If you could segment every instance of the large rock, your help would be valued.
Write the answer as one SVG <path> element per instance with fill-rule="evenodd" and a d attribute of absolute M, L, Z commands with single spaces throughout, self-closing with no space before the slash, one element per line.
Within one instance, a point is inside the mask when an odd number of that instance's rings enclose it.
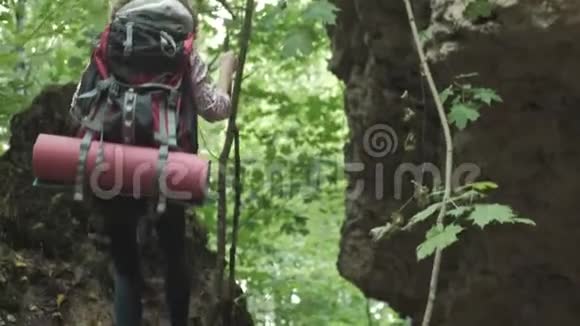
<path fill-rule="evenodd" d="M 439 293 L 435 310 L 434 325 L 576 325 L 580 317 L 580 266 L 575 250 L 580 236 L 580 202 L 577 198 L 580 188 L 580 147 L 576 142 L 580 137 L 580 60 L 580 46 L 576 37 L 580 28 L 580 2 L 562 0 L 540 1 L 495 0 L 493 16 L 472 22 L 465 18 L 463 1 L 445 0 L 418 0 L 413 2 L 420 30 L 428 28 L 433 34 L 426 47 L 439 88 L 444 89 L 456 75 L 478 72 L 480 76 L 470 79 L 471 83 L 496 89 L 505 102 L 481 110 L 482 117 L 462 132 L 454 131 L 456 147 L 456 164 L 475 163 L 481 170 L 480 180 L 493 180 L 500 185 L 492 200 L 511 206 L 522 215 L 533 219 L 538 226 L 493 226 L 481 231 L 475 229 L 462 233 L 458 244 L 453 245 L 444 255 Z M 369 230 L 386 222 L 411 194 L 410 174 L 405 175 L 401 195 L 395 184 L 396 171 L 401 164 L 430 162 L 440 166 L 443 159 L 443 144 L 437 116 L 426 85 L 422 85 L 417 58 L 402 0 L 334 0 L 340 11 L 336 25 L 330 29 L 333 49 L 331 69 L 345 84 L 345 109 L 351 131 L 345 149 L 345 162 L 363 162 L 366 169 L 348 174 L 350 194 L 362 180 L 366 188 L 360 195 L 347 197 L 347 214 L 342 231 L 341 249 L 338 264 L 340 274 L 371 297 L 386 301 L 402 313 L 420 322 L 425 305 L 432 260 L 416 262 L 415 249 L 423 238 L 423 230 L 400 234 L 374 245 L 369 236 Z M 367 132 L 378 124 L 389 124 L 398 140 L 398 148 L 385 155 L 369 147 Z M 384 196 L 377 197 L 375 189 L 377 183 L 384 183 Z M 377 177 L 376 167 L 380 163 L 384 168 L 384 177 Z M 407 106 L 416 112 L 413 118 L 405 119 Z M 404 146 L 406 139 L 413 136 L 416 141 L 415 146 Z M 407 89 L 410 95 L 407 99 L 400 97 Z"/>
<path fill-rule="evenodd" d="M 102 236 L 102 227 L 98 216 L 94 216 L 86 207 L 72 202 L 71 192 L 34 188 L 31 167 L 31 150 L 38 134 L 43 133 L 70 135 L 73 130 L 68 117 L 68 110 L 75 85 L 70 84 L 63 86 L 50 86 L 34 99 L 30 107 L 14 115 L 11 122 L 10 148 L 0 159 L 0 172 L 3 178 L 0 188 L 0 231 L 0 322 L 15 320 L 22 325 L 48 325 L 54 323 L 69 325 L 111 325 L 111 304 L 113 287 L 107 239 Z M 210 317 L 215 308 L 216 297 L 213 285 L 216 274 L 217 255 L 208 249 L 207 231 L 192 215 L 189 220 L 188 246 L 193 263 L 192 275 L 193 287 L 190 313 L 193 324 L 199 326 L 210 326 Z M 143 264 L 148 286 L 145 292 L 146 322 L 153 325 L 165 325 L 167 321 L 162 282 L 163 260 L 156 245 L 145 247 Z M 237 300 L 236 315 L 238 326 L 253 325 L 252 319 L 246 309 L 245 299 Z M 223 306 L 231 304 L 224 301 Z"/>

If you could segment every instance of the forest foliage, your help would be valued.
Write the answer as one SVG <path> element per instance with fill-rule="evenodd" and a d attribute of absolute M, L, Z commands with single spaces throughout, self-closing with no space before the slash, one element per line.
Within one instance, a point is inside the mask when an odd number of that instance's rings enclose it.
<path fill-rule="evenodd" d="M 403 324 L 386 305 L 367 301 L 359 291 L 340 277 L 336 267 L 341 223 L 344 215 L 344 182 L 342 149 L 347 130 L 342 104 L 341 85 L 327 70 L 327 61 L 330 54 L 325 25 L 334 23 L 337 10 L 328 0 L 263 0 L 258 2 L 243 88 L 238 124 L 240 128 L 243 175 L 243 201 L 238 252 L 238 279 L 246 292 L 255 321 L 263 325 L 388 325 Z M 8 137 L 7 126 L 12 115 L 27 106 L 32 98 L 46 85 L 76 82 L 85 66 L 95 39 L 108 19 L 106 1 L 84 0 L 0 0 L 0 140 L 5 144 Z M 218 1 L 200 0 L 194 3 L 201 19 L 197 45 L 213 74 L 226 34 L 230 35 L 233 50 L 241 27 L 243 1 L 229 0 L 229 10 Z M 202 154 L 216 162 L 224 136 L 225 123 L 210 124 L 203 122 L 200 131 Z M 209 230 L 215 247 L 216 206 L 214 201 L 196 211 Z"/>

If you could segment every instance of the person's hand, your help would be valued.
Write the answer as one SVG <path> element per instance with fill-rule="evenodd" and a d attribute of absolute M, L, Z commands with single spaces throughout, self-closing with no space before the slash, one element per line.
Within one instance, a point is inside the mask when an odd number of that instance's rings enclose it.
<path fill-rule="evenodd" d="M 238 61 L 233 51 L 229 51 L 221 55 L 220 60 L 220 71 L 218 83 L 218 88 L 227 93 L 230 94 L 231 91 L 233 75 L 237 68 Z"/>
<path fill-rule="evenodd" d="M 238 63 L 238 59 L 233 51 L 229 51 L 221 55 L 220 62 L 221 69 L 228 75 L 231 75 L 236 71 Z"/>

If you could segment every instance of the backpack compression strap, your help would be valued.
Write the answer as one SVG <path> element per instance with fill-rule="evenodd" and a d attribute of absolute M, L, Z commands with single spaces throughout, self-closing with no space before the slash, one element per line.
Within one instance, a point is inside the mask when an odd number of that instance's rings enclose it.
<path fill-rule="evenodd" d="M 85 168 L 91 144 L 95 137 L 96 132 L 101 132 L 101 142 L 97 159 L 97 166 L 103 159 L 102 135 L 103 129 L 102 122 L 108 108 L 108 103 L 99 104 L 97 101 L 97 106 L 94 107 L 94 116 L 91 121 L 88 119 L 82 122 L 84 127 L 84 135 L 80 145 L 79 158 L 77 166 L 77 172 L 75 180 L 74 201 L 82 201 L 84 197 L 84 188 Z"/>
<path fill-rule="evenodd" d="M 157 189 L 164 187 L 158 193 L 157 213 L 160 214 L 166 210 L 167 202 L 167 184 L 159 185 L 160 179 L 167 183 L 167 176 L 163 173 L 166 165 L 169 153 L 169 149 L 177 149 L 177 119 L 179 107 L 181 106 L 181 94 L 183 94 L 183 87 L 191 84 L 182 80 L 191 78 L 190 73 L 190 62 L 189 60 L 193 47 L 194 34 L 190 34 L 185 43 L 184 41 L 186 58 L 184 74 L 176 76 L 174 82 L 176 86 L 170 92 L 166 103 L 161 102 L 159 110 L 159 130 L 155 135 L 155 140 L 160 143 L 158 162 L 156 174 Z"/>
<path fill-rule="evenodd" d="M 179 82 L 178 86 L 170 91 L 168 98 L 167 103 L 159 102 L 159 131 L 155 134 L 155 138 L 160 144 L 158 162 L 156 173 L 156 181 L 158 184 L 156 188 L 159 189 L 162 185 L 162 189 L 158 193 L 157 213 L 161 214 L 166 209 L 167 201 L 166 192 L 168 188 L 166 184 L 160 185 L 159 183 L 162 179 L 165 183 L 167 178 L 163 173 L 167 162 L 170 149 L 177 149 L 177 138 L 176 134 L 177 122 L 177 113 L 179 101 L 180 101 L 179 90 L 182 82 Z"/>
<path fill-rule="evenodd" d="M 103 58 L 103 53 L 106 53 L 106 46 L 110 29 L 108 25 L 101 35 L 98 46 L 92 53 L 91 60 L 95 63 L 98 75 L 103 79 L 97 82 L 95 88 L 85 93 L 79 95 L 77 99 L 93 99 L 91 102 L 92 107 L 89 114 L 81 122 L 81 126 L 84 133 L 80 146 L 79 153 L 79 157 L 75 181 L 74 200 L 78 201 L 82 201 L 84 197 L 84 191 L 86 168 L 86 164 L 91 144 L 97 132 L 101 132 L 101 140 L 102 138 L 104 118 L 110 105 L 109 100 L 105 101 L 102 95 L 114 85 L 114 79 L 110 77 Z M 103 153 L 102 142 L 97 159 L 98 163 L 102 160 Z"/>

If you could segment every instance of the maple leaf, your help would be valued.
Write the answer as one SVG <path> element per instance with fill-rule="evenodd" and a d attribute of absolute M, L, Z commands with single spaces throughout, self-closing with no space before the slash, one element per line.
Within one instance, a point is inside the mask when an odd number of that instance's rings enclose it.
<path fill-rule="evenodd" d="M 448 215 L 453 217 L 458 218 L 462 216 L 473 209 L 473 207 L 465 206 L 460 206 L 448 211 L 447 214 Z"/>
<path fill-rule="evenodd" d="M 452 106 L 450 114 L 448 115 L 450 123 L 454 123 L 460 130 L 464 129 L 469 121 L 476 121 L 480 115 L 475 108 L 467 103 L 459 103 Z"/>
<path fill-rule="evenodd" d="M 450 224 L 442 228 L 437 225 L 434 226 L 427 232 L 425 241 L 417 247 L 417 259 L 421 260 L 431 255 L 438 249 L 444 249 L 448 247 L 457 241 L 458 241 L 457 235 L 465 229 L 459 225 L 455 224 Z"/>
<path fill-rule="evenodd" d="M 319 21 L 325 24 L 334 24 L 336 19 L 336 12 L 339 9 L 334 5 L 326 0 L 318 0 L 311 2 L 304 12 L 304 18 L 310 20 Z"/>
<path fill-rule="evenodd" d="M 284 42 L 282 51 L 282 55 L 287 58 L 290 57 L 302 55 L 306 55 L 310 54 L 313 50 L 313 45 L 314 41 L 312 35 L 308 31 L 304 30 L 299 30 L 289 35 Z"/>
<path fill-rule="evenodd" d="M 479 204 L 474 206 L 473 212 L 469 215 L 468 220 L 471 220 L 474 224 L 478 226 L 482 229 L 489 224 L 493 222 L 505 223 L 512 222 L 515 216 L 515 215 L 511 208 L 507 206 L 498 204 Z"/>
<path fill-rule="evenodd" d="M 495 90 L 487 88 L 479 88 L 474 91 L 473 96 L 474 99 L 479 100 L 488 105 L 491 105 L 492 102 L 503 102 L 502 98 L 495 92 Z"/>

